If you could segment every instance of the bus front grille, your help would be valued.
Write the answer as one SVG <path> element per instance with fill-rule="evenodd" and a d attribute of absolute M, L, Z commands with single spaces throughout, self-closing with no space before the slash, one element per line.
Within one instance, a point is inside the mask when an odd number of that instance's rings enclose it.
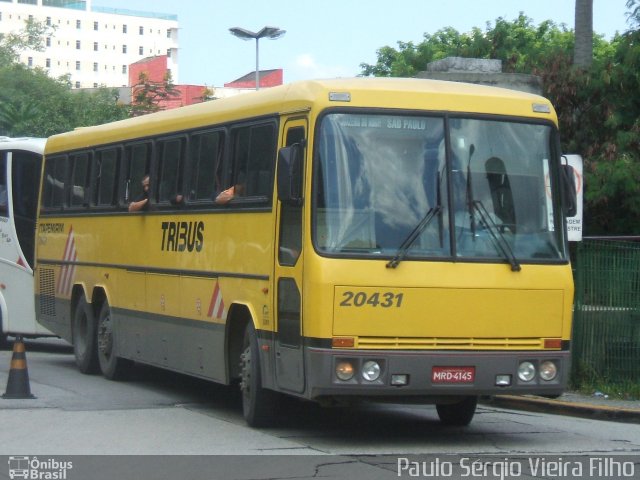
<path fill-rule="evenodd" d="M 447 350 L 525 350 L 542 349 L 544 345 L 544 339 L 540 338 L 417 338 L 395 337 L 358 337 L 356 344 L 356 348 L 363 349 L 393 349 L 426 350 L 430 349 Z"/>

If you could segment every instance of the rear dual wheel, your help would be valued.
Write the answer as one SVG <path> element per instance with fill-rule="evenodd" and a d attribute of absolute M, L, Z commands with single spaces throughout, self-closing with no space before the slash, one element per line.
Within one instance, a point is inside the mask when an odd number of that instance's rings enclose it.
<path fill-rule="evenodd" d="M 91 305 L 86 302 L 83 295 L 78 302 L 74 313 L 72 334 L 73 336 L 73 347 L 76 364 L 80 372 L 87 374 L 96 373 L 99 371 L 99 367 L 97 351 L 96 322 Z"/>
<path fill-rule="evenodd" d="M 117 346 L 116 339 L 115 324 L 110 307 L 106 299 L 101 308 L 97 323 L 97 355 L 100 369 L 105 377 L 112 380 L 119 380 L 125 377 L 131 365 L 131 361 L 121 358 L 117 356 Z"/>

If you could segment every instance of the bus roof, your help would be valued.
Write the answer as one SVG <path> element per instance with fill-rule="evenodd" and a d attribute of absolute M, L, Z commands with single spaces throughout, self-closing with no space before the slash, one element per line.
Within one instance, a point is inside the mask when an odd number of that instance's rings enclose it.
<path fill-rule="evenodd" d="M 0 150 L 25 150 L 41 154 L 44 152 L 46 140 L 45 138 L 27 137 L 15 138 L 0 136 Z"/>
<path fill-rule="evenodd" d="M 227 98 L 164 111 L 93 127 L 85 127 L 51 137 L 47 144 L 47 153 L 71 150 L 170 132 L 176 132 L 204 126 L 288 112 L 311 110 L 318 112 L 329 107 L 380 108 L 490 114 L 545 119 L 558 123 L 554 109 L 548 100 L 540 96 L 508 89 L 455 82 L 408 78 L 381 78 L 377 77 L 302 81 Z"/>

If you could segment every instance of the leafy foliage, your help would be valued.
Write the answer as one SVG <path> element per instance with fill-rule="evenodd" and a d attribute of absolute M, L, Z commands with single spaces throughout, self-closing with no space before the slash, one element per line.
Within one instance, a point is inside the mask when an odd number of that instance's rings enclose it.
<path fill-rule="evenodd" d="M 171 72 L 167 71 L 162 82 L 158 82 L 150 80 L 148 74 L 144 71 L 139 74 L 138 83 L 132 87 L 133 94 L 132 111 L 132 116 L 138 116 L 156 112 L 162 109 L 162 102 L 178 97 L 180 95 L 172 80 Z"/>
<path fill-rule="evenodd" d="M 561 130 L 563 151 L 580 153 L 585 161 L 585 197 L 584 220 L 586 234 L 639 234 L 640 227 L 640 0 L 628 0 L 630 30 L 607 41 L 600 35 L 593 35 L 593 64 L 587 69 L 573 67 L 574 33 L 565 26 L 546 21 L 536 25 L 522 13 L 512 22 L 499 17 L 494 24 L 487 23 L 485 29 L 474 28 L 470 33 L 460 33 L 450 27 L 439 30 L 433 35 L 425 33 L 422 43 L 398 42 L 398 49 L 386 46 L 377 50 L 378 60 L 375 65 L 361 64 L 361 74 L 365 76 L 414 76 L 425 69 L 429 62 L 452 56 L 494 59 L 501 59 L 504 73 L 534 73 L 543 79 L 543 94 L 552 101 L 557 111 Z"/>
<path fill-rule="evenodd" d="M 70 130 L 80 126 L 88 126 L 126 118 L 129 113 L 128 107 L 117 102 L 117 90 L 102 88 L 96 90 L 92 93 L 72 91 L 68 78 L 51 79 L 45 71 L 38 68 L 32 69 L 18 62 L 18 56 L 21 51 L 27 49 L 41 50 L 43 36 L 49 32 L 49 28 L 38 22 L 27 20 L 23 31 L 0 38 L 0 126 L 0 135 L 19 136 L 39 136 L 44 137 Z"/>

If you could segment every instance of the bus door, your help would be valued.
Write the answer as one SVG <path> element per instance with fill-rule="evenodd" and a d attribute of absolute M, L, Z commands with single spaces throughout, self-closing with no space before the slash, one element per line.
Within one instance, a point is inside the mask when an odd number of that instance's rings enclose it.
<path fill-rule="evenodd" d="M 278 201 L 277 251 L 274 275 L 275 283 L 276 333 L 275 350 L 276 381 L 279 388 L 293 392 L 302 393 L 305 386 L 303 336 L 301 311 L 302 313 L 302 239 L 304 210 L 302 206 L 285 205 Z M 287 146 L 303 142 L 306 138 L 307 120 L 303 117 L 289 119 L 284 125 L 284 136 Z"/>

